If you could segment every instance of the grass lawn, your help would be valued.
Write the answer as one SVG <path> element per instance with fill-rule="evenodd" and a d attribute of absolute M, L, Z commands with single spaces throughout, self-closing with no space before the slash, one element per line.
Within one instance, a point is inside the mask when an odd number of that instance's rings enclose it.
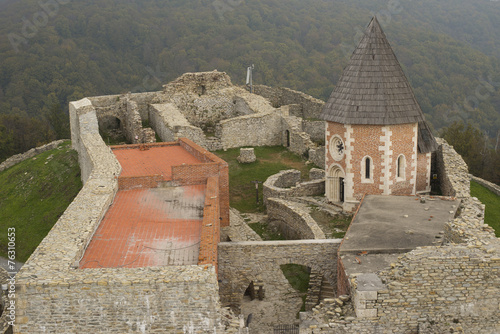
<path fill-rule="evenodd" d="M 72 150 L 70 141 L 66 141 L 56 149 L 42 153 L 31 159 L 26 160 L 0 173 L 0 255 L 5 257 L 7 253 L 7 238 L 8 228 L 15 228 L 15 246 L 16 256 L 15 260 L 25 262 L 41 241 L 47 234 L 83 186 L 80 179 L 80 170 L 76 151 Z"/>
<path fill-rule="evenodd" d="M 474 181 L 470 181 L 470 186 L 471 196 L 476 197 L 486 206 L 485 211 L 485 223 L 489 225 L 495 229 L 495 233 L 497 237 L 500 237 L 500 197 L 486 188 Z"/>
<path fill-rule="evenodd" d="M 286 240 L 284 236 L 279 232 L 274 231 L 270 229 L 267 223 L 258 222 L 256 223 L 249 223 L 248 226 L 254 230 L 264 241 L 277 240 Z"/>
<path fill-rule="evenodd" d="M 255 153 L 258 161 L 248 164 L 240 164 L 236 159 L 239 155 L 240 148 L 231 149 L 224 151 L 219 151 L 213 152 L 229 164 L 229 178 L 230 206 L 235 208 L 242 212 L 263 212 L 265 208 L 262 202 L 262 184 L 259 184 L 259 203 L 256 202 L 256 195 L 255 184 L 250 181 L 257 180 L 263 182 L 270 176 L 277 173 L 282 170 L 291 169 L 301 170 L 303 179 L 308 178 L 308 172 L 314 165 L 306 165 L 303 158 L 289 151 L 285 147 L 279 146 L 271 147 L 255 147 Z"/>

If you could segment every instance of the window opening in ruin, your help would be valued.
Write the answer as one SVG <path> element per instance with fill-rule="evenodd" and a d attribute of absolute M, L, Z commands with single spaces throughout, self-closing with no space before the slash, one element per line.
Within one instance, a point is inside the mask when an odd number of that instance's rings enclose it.
<path fill-rule="evenodd" d="M 289 130 L 285 130 L 286 140 L 286 147 L 289 147 L 290 145 L 290 134 Z"/>
<path fill-rule="evenodd" d="M 244 296 L 246 296 L 250 297 L 250 300 L 254 300 L 256 297 L 257 296 L 254 285 L 254 282 L 252 281 L 247 288 L 244 293 Z"/>
<path fill-rule="evenodd" d="M 197 87 L 197 92 L 199 96 L 204 95 L 206 92 L 206 87 L 205 85 L 201 85 Z"/>

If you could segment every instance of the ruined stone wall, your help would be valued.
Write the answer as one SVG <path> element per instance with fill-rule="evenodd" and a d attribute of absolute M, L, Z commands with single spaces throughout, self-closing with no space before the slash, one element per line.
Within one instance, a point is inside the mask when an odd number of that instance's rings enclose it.
<path fill-rule="evenodd" d="M 303 156 L 308 154 L 309 149 L 318 147 L 311 140 L 310 135 L 302 130 L 302 119 L 298 117 L 292 116 L 285 116 L 282 123 L 284 133 L 286 138 L 283 138 L 283 144 L 292 152 Z M 285 111 L 290 109 L 283 107 Z"/>
<path fill-rule="evenodd" d="M 277 88 L 260 85 L 254 85 L 254 93 L 262 96 L 270 100 L 275 108 L 286 105 L 295 104 L 302 106 L 300 109 L 293 109 L 295 112 L 290 115 L 300 117 L 307 119 L 309 118 L 318 119 L 324 104 L 324 102 L 304 93 L 287 88 L 277 87 Z"/>
<path fill-rule="evenodd" d="M 323 169 L 325 169 L 325 155 L 326 149 L 325 151 L 325 146 L 323 146 L 313 149 L 309 149 L 308 154 L 308 159 L 317 166 Z"/>
<path fill-rule="evenodd" d="M 144 92 L 142 93 L 132 93 L 117 95 L 118 94 L 113 95 L 97 96 L 88 98 L 92 104 L 98 111 L 102 108 L 108 109 L 109 108 L 116 109 L 118 106 L 120 104 L 127 99 L 133 101 L 137 104 L 138 110 L 140 115 L 143 120 L 147 120 L 149 116 L 149 103 L 157 103 L 162 100 L 162 92 Z"/>
<path fill-rule="evenodd" d="M 276 112 L 263 112 L 261 113 L 238 117 L 224 120 L 220 122 L 220 135 L 222 146 L 225 149 L 247 146 L 268 146 L 281 145 L 281 118 Z"/>
<path fill-rule="evenodd" d="M 152 127 L 163 141 L 168 142 L 174 141 L 181 137 L 188 138 L 204 148 L 206 145 L 206 138 L 201 128 L 191 125 L 179 109 L 170 103 L 166 103 L 162 104 L 151 104 L 149 114 L 150 123 Z"/>
<path fill-rule="evenodd" d="M 468 167 L 463 159 L 444 139 L 436 138 L 437 143 L 440 145 L 436 153 L 437 157 L 436 161 L 439 181 L 442 195 L 447 196 L 451 196 L 459 198 L 470 197 L 470 180 L 468 174 Z"/>
<path fill-rule="evenodd" d="M 271 198 L 280 198 L 284 199 L 294 197 L 323 195 L 325 190 L 325 178 L 312 180 L 310 181 L 300 182 L 300 171 L 296 170 L 285 170 L 271 176 L 263 183 L 263 192 L 264 204 L 267 205 L 268 199 Z"/>
<path fill-rule="evenodd" d="M 220 291 L 221 301 L 224 306 L 231 306 L 237 310 L 240 306 L 245 291 L 251 281 L 258 281 L 263 283 L 267 299 L 275 297 L 282 298 L 283 286 L 287 284 L 286 279 L 281 275 L 285 282 L 279 280 L 275 275 L 276 271 L 282 272 L 278 267 L 283 264 L 293 263 L 307 266 L 324 275 L 333 286 L 335 286 L 336 274 L 336 261 L 332 261 L 336 256 L 341 239 L 325 239 L 319 240 L 270 241 L 262 242 L 225 242 L 219 243 L 219 265 Z"/>
<path fill-rule="evenodd" d="M 87 98 L 70 104 L 70 117 L 72 129 L 73 146 L 79 153 L 84 187 L 18 273 L 16 277 L 16 298 L 17 312 L 15 333 L 87 333 L 107 332 L 112 333 L 131 333 L 144 332 L 155 333 L 191 331 L 201 333 L 213 333 L 214 329 L 222 331 L 216 273 L 214 267 L 208 264 L 201 266 L 131 268 L 78 269 L 79 261 L 99 224 L 112 202 L 118 189 L 117 177 L 122 170 L 115 157 L 99 135 L 95 110 Z"/>
<path fill-rule="evenodd" d="M 325 123 L 326 122 L 322 121 L 303 119 L 302 122 L 302 130 L 307 133 L 310 137 L 310 140 L 319 145 L 325 145 Z"/>
<path fill-rule="evenodd" d="M 37 155 L 46 151 L 51 150 L 57 147 L 66 140 L 57 140 L 52 142 L 29 150 L 23 153 L 18 154 L 10 157 L 4 161 L 0 165 L 0 172 L 9 168 L 25 160 L 32 158 Z"/>
<path fill-rule="evenodd" d="M 272 225 L 276 225 L 285 237 L 287 240 L 306 239 L 324 239 L 326 238 L 324 233 L 316 222 L 304 208 L 304 205 L 297 203 L 276 198 L 267 198 L 267 212 L 269 220 L 273 221 Z"/>

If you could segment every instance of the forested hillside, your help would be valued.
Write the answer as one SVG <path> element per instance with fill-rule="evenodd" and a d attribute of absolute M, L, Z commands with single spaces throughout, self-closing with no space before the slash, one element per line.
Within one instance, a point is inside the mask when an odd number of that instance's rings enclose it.
<path fill-rule="evenodd" d="M 41 0 L 0 0 L 0 161 L 10 155 L 56 137 L 68 137 L 67 102 L 87 96 L 158 90 L 165 83 L 186 72 L 213 70 L 226 71 L 236 84 L 244 84 L 246 65 L 255 64 L 254 83 L 288 87 L 302 91 L 324 100 L 328 97 L 370 17 L 376 13 L 414 89 L 417 99 L 436 131 L 458 120 L 464 120 L 479 128 L 490 137 L 492 146 L 500 128 L 500 2 L 485 0 L 428 0 L 422 1 L 400 0 L 246 0 L 120 0 Z"/>

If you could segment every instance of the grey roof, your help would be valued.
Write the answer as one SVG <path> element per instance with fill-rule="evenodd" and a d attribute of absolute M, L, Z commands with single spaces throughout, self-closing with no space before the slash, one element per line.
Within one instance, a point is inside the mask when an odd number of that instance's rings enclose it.
<path fill-rule="evenodd" d="M 433 151 L 433 146 L 437 147 L 433 136 L 425 122 L 424 116 L 407 79 L 386 37 L 379 24 L 377 18 L 373 17 L 357 47 L 351 57 L 330 97 L 324 106 L 320 118 L 325 120 L 345 124 L 360 124 L 383 125 L 414 123 L 419 123 L 419 138 L 426 142 L 419 142 L 419 150 L 423 153 Z M 421 135 L 421 131 L 427 132 Z"/>

